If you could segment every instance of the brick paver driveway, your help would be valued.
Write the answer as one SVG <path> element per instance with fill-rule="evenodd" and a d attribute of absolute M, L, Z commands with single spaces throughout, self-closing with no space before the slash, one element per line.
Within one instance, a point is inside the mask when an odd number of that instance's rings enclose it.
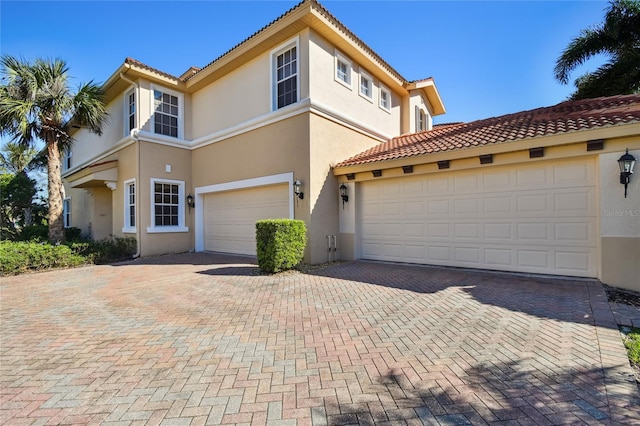
<path fill-rule="evenodd" d="M 345 263 L 307 274 L 255 275 L 256 266 L 245 258 L 203 254 L 187 254 L 119 265 L 92 267 L 1 279 L 1 424 L 222 424 L 494 424 L 639 424 L 638 393 L 600 283 L 592 281 L 562 281 L 445 269 L 363 262 Z"/>

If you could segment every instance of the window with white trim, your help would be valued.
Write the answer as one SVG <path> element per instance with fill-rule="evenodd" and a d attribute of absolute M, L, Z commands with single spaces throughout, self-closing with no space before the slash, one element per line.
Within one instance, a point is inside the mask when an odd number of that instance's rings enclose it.
<path fill-rule="evenodd" d="M 63 217 L 64 227 L 66 228 L 71 227 L 71 198 L 65 198 L 63 201 Z"/>
<path fill-rule="evenodd" d="M 391 110 L 391 91 L 381 85 L 380 88 L 379 103 L 379 107 L 387 111 Z"/>
<path fill-rule="evenodd" d="M 427 119 L 425 111 L 421 108 L 417 106 L 416 107 L 416 115 L 415 119 L 416 125 L 416 132 L 419 132 L 427 130 Z"/>
<path fill-rule="evenodd" d="M 136 102 L 136 93 L 134 88 L 125 94 L 125 136 L 128 136 L 132 130 L 136 128 L 136 109 L 137 111 Z"/>
<path fill-rule="evenodd" d="M 155 88 L 153 91 L 153 125 L 154 133 L 177 138 L 182 136 L 182 130 L 181 128 L 182 120 L 181 116 L 182 112 L 182 96 L 175 92 L 164 89 Z"/>
<path fill-rule="evenodd" d="M 336 50 L 335 55 L 335 75 L 334 77 L 336 81 L 351 89 L 351 85 L 352 63 L 348 59 L 338 52 Z"/>
<path fill-rule="evenodd" d="M 298 46 L 295 42 L 274 53 L 272 57 L 274 94 L 274 109 L 278 109 L 297 102 L 298 100 L 298 77 L 299 73 L 298 56 Z"/>
<path fill-rule="evenodd" d="M 147 228 L 147 232 L 151 233 L 158 232 L 187 232 L 188 228 L 185 225 L 185 185 L 184 181 L 157 179 L 151 178 L 151 227 Z"/>
<path fill-rule="evenodd" d="M 71 169 L 72 161 L 72 152 L 69 148 L 64 151 L 64 155 L 62 161 L 62 171 L 66 171 Z"/>
<path fill-rule="evenodd" d="M 131 179 L 124 182 L 124 226 L 122 231 L 125 233 L 129 233 L 136 232 L 136 184 L 135 179 Z"/>
<path fill-rule="evenodd" d="M 361 70 L 360 73 L 360 78 L 359 91 L 360 95 L 369 100 L 372 101 L 373 97 L 373 81 L 372 77 L 365 72 Z"/>

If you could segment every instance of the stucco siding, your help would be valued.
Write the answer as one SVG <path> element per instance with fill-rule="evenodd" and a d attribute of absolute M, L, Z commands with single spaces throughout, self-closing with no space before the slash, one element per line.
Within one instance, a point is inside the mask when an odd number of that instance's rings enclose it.
<path fill-rule="evenodd" d="M 153 226 L 152 211 L 153 201 L 151 191 L 151 179 L 157 179 L 184 182 L 185 197 L 192 190 L 191 177 L 191 154 L 189 150 L 140 141 L 140 180 L 138 184 L 139 226 L 141 226 L 141 255 L 146 256 L 167 253 L 175 253 L 189 251 L 193 246 L 192 232 L 149 233 L 148 228 Z M 179 213 L 184 215 L 184 225 L 191 230 L 193 219 L 193 211 L 189 210 L 187 206 L 183 204 L 184 209 Z M 184 198 L 179 201 L 184 204 Z"/>
<path fill-rule="evenodd" d="M 619 182 L 619 169 L 617 161 L 625 151 L 618 151 L 599 155 L 600 181 L 600 225 L 602 254 L 601 258 L 602 266 L 602 272 L 601 279 L 605 284 L 640 291 L 640 227 L 640 179 L 637 173 L 633 175 L 627 189 L 628 195 L 624 198 L 624 187 Z M 629 151 L 635 158 L 640 159 L 640 149 L 630 149 Z"/>
<path fill-rule="evenodd" d="M 268 113 L 272 111 L 272 51 L 268 51 L 200 90 L 192 95 L 192 109 L 191 120 L 193 128 L 193 139 L 197 139 L 223 130 Z M 308 32 L 305 31 L 285 42 L 282 46 L 298 42 L 298 59 L 299 73 L 298 78 L 299 88 L 298 99 L 308 98 L 308 59 Z"/>
<path fill-rule="evenodd" d="M 121 96 L 110 103 L 107 107 L 109 118 L 102 130 L 102 135 L 95 134 L 84 128 L 78 130 L 73 136 L 76 141 L 72 146 L 71 168 L 68 170 L 76 170 L 81 167 L 88 165 L 88 162 L 100 154 L 113 148 L 124 136 L 123 123 L 124 111 L 123 107 L 124 103 L 123 97 Z"/>
<path fill-rule="evenodd" d="M 379 107 L 380 82 L 373 77 L 373 95 L 371 101 L 359 94 L 359 73 L 361 69 L 359 64 L 348 58 L 352 64 L 350 89 L 335 79 L 335 50 L 334 46 L 315 32 L 311 32 L 309 46 L 310 79 L 309 84 L 310 96 L 314 101 L 332 108 L 351 120 L 356 121 L 388 137 L 400 135 L 400 119 L 401 99 L 391 86 L 386 88 L 390 90 L 392 104 L 390 112 Z M 367 73 L 371 75 L 371 70 Z"/>
<path fill-rule="evenodd" d="M 317 115 L 310 114 L 310 177 L 311 184 L 307 190 L 310 206 L 309 229 L 309 250 L 311 263 L 321 263 L 332 259 L 328 254 L 326 235 L 339 235 L 338 211 L 341 207 L 338 186 L 338 181 L 331 171 L 331 167 L 338 162 L 379 143 L 375 140 Z M 337 258 L 342 257 L 344 248 L 339 241 Z M 354 199 L 350 198 L 350 203 L 355 203 Z M 346 247 L 348 252 L 351 247 Z"/>

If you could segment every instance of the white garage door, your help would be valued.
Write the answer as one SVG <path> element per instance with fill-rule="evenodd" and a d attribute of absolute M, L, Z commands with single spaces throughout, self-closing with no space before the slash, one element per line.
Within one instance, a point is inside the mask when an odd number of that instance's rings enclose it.
<path fill-rule="evenodd" d="M 512 271 L 591 277 L 597 276 L 597 234 L 596 165 L 593 159 L 576 161 L 562 161 L 487 168 L 365 182 L 360 185 L 358 193 L 361 208 L 359 214 L 362 258 L 367 259 Z"/>
<path fill-rule="evenodd" d="M 204 248 L 208 251 L 252 255 L 256 255 L 255 234 L 255 222 L 260 219 L 289 218 L 289 197 L 288 184 L 277 185 L 237 190 L 204 195 Z"/>

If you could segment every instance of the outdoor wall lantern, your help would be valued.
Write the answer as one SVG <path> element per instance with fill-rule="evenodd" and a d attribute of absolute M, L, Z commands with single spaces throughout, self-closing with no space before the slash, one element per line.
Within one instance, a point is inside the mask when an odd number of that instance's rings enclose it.
<path fill-rule="evenodd" d="M 189 193 L 186 198 L 186 201 L 189 208 L 190 209 L 195 207 L 194 197 Z"/>
<path fill-rule="evenodd" d="M 630 181 L 630 178 L 633 173 L 636 160 L 634 156 L 628 153 L 628 149 L 626 149 L 626 153 L 619 158 L 618 162 L 620 170 L 620 183 L 625 186 L 625 199 L 627 196 L 627 187 Z"/>
<path fill-rule="evenodd" d="M 298 180 L 297 180 L 293 182 L 293 189 L 294 193 L 298 198 L 302 200 L 304 198 L 304 194 L 301 190 L 301 182 Z"/>
<path fill-rule="evenodd" d="M 347 188 L 345 184 L 343 183 L 342 183 L 339 188 L 340 196 L 342 200 L 343 210 L 345 202 L 348 202 L 349 198 L 347 192 Z"/>

